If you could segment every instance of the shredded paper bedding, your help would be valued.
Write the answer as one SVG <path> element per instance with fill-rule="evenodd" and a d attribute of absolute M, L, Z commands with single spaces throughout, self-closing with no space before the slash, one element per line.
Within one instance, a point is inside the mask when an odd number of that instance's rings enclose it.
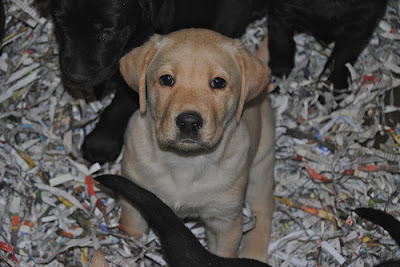
<path fill-rule="evenodd" d="M 311 36 L 304 34 L 296 35 L 296 67 L 288 77 L 271 79 L 274 89 L 270 95 L 276 118 L 275 210 L 269 248 L 269 263 L 274 266 L 371 266 L 386 259 L 400 259 L 400 250 L 388 233 L 380 227 L 359 218 L 352 210 L 358 207 L 371 207 L 382 210 L 399 218 L 400 162 L 400 18 L 400 2 L 392 0 L 371 41 L 354 65 L 348 65 L 351 75 L 351 85 L 337 97 L 326 81 L 327 73 L 318 78 L 333 47 L 323 47 Z M 112 95 L 100 101 L 88 101 L 83 98 L 75 98 L 63 87 L 58 62 L 58 51 L 51 19 L 40 17 L 32 4 L 33 0 L 5 0 L 7 26 L 0 63 L 0 266 L 88 266 L 95 249 L 101 249 L 111 266 L 166 266 L 157 237 L 151 232 L 140 240 L 135 240 L 127 236 L 119 222 L 120 206 L 117 200 L 101 192 L 93 185 L 92 176 L 104 173 L 118 174 L 120 170 L 119 160 L 109 164 L 88 166 L 81 155 L 80 148 L 85 136 L 92 130 L 103 109 L 110 103 Z M 242 40 L 250 50 L 255 51 L 266 33 L 267 18 L 250 25 Z M 204 244 L 204 230 L 198 223 L 186 224 Z M 247 206 L 243 211 L 246 219 L 245 230 L 251 229 L 255 219 Z"/>

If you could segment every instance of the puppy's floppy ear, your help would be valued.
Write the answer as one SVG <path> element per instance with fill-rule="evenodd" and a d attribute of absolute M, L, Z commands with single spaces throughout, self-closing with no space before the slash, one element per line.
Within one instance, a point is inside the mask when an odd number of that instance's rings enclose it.
<path fill-rule="evenodd" d="M 268 33 L 264 38 L 259 48 L 256 53 L 257 58 L 258 58 L 268 66 L 270 58 L 269 52 L 268 39 Z"/>
<path fill-rule="evenodd" d="M 241 91 L 236 120 L 237 124 L 239 124 L 245 103 L 255 98 L 259 94 L 266 88 L 271 76 L 271 72 L 268 66 L 260 60 L 254 55 L 249 52 L 242 44 L 240 40 L 236 39 L 234 41 L 234 46 L 236 47 L 235 56 L 239 64 L 241 70 L 242 76 Z"/>
<path fill-rule="evenodd" d="M 139 93 L 140 108 L 140 112 L 144 114 L 146 110 L 146 73 L 147 67 L 150 62 L 158 50 L 157 44 L 161 39 L 161 35 L 156 34 L 150 38 L 151 39 L 141 46 L 134 49 L 120 59 L 120 70 L 123 77 L 129 86 Z"/>

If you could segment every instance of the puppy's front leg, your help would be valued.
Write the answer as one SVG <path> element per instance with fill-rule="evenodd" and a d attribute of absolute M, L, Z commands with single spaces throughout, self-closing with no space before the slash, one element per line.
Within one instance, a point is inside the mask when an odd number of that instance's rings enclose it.
<path fill-rule="evenodd" d="M 272 216 L 275 206 L 272 193 L 273 193 L 274 179 L 274 153 L 270 152 L 266 157 L 250 169 L 250 177 L 246 195 L 246 200 L 251 206 L 256 216 L 256 227 L 244 235 L 244 241 L 240 256 L 246 258 L 251 258 L 259 260 L 263 262 L 267 262 L 268 247 Z"/>
<path fill-rule="evenodd" d="M 265 203 L 268 203 L 266 208 L 264 204 L 263 210 L 253 210 L 256 216 L 256 227 L 252 230 L 244 235 L 244 242 L 243 247 L 240 252 L 240 257 L 245 258 L 250 258 L 259 260 L 266 263 L 268 258 L 268 247 L 270 232 L 272 216 L 275 205 L 274 204 L 272 194 L 265 199 L 264 197 Z M 258 206 L 263 206 L 262 204 Z"/>
<path fill-rule="evenodd" d="M 225 257 L 238 257 L 238 250 L 242 234 L 243 220 L 243 216 L 240 209 L 240 211 L 234 219 L 222 218 L 215 218 L 207 221 L 205 226 L 206 232 L 207 245 L 209 250 L 215 254 Z"/>
<path fill-rule="evenodd" d="M 122 209 L 121 214 L 121 218 L 122 224 L 129 235 L 137 239 L 140 239 L 144 233 L 146 233 L 148 229 L 148 225 L 146 221 L 138 210 L 133 207 L 129 202 L 122 198 L 121 199 Z"/>

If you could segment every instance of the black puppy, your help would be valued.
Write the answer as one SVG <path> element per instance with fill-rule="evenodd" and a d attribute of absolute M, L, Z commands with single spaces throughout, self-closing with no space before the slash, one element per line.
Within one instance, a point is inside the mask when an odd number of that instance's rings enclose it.
<path fill-rule="evenodd" d="M 390 215 L 382 211 L 369 208 L 358 208 L 354 210 L 359 216 L 368 220 L 383 227 L 388 232 L 398 245 L 400 245 L 400 222 Z M 400 266 L 400 260 L 388 260 L 390 261 L 383 262 L 375 266 L 377 267 L 396 267 Z"/>
<path fill-rule="evenodd" d="M 270 61 L 270 66 L 273 74 L 279 76 L 288 75 L 294 66 L 295 43 L 292 36 L 297 32 L 306 32 L 311 34 L 319 40 L 328 44 L 335 41 L 334 49 L 325 67 L 327 67 L 333 61 L 333 69 L 329 79 L 337 89 L 345 88 L 349 85 L 347 79 L 349 74 L 345 64 L 348 63 L 353 64 L 357 58 L 369 41 L 378 22 L 384 14 L 387 2 L 387 0 L 272 0 L 268 12 L 268 26 Z"/>
<path fill-rule="evenodd" d="M 195 1 L 173 0 L 52 0 L 52 14 L 55 25 L 55 31 L 60 49 L 60 65 L 64 78 L 74 84 L 94 86 L 95 92 L 99 95 L 109 88 L 117 89 L 115 97 L 110 106 L 103 113 L 94 131 L 87 136 L 83 145 L 83 157 L 89 161 L 102 163 L 115 160 L 119 154 L 123 143 L 123 135 L 129 118 L 138 107 L 138 95 L 126 85 L 118 71 L 118 61 L 124 53 L 142 44 L 155 32 L 165 34 L 181 28 L 200 27 L 212 29 L 231 37 L 237 37 L 243 34 L 247 25 L 264 14 L 266 0 L 209 0 Z"/>
<path fill-rule="evenodd" d="M 94 86 L 94 91 L 99 99 L 105 91 L 116 90 L 115 97 L 112 103 L 105 110 L 94 131 L 87 136 L 83 145 L 83 157 L 92 162 L 104 163 L 116 159 L 122 149 L 123 137 L 127 122 L 132 113 L 138 108 L 138 95 L 125 84 L 118 70 L 120 57 L 132 48 L 140 45 L 154 33 L 151 21 L 157 3 L 162 4 L 163 0 L 53 0 L 51 4 L 51 13 L 55 26 L 55 32 L 59 46 L 59 61 L 65 84 L 81 87 Z"/>
<path fill-rule="evenodd" d="M 257 261 L 258 260 L 240 258 L 236 259 L 230 258 L 224 258 L 214 255 L 204 248 L 192 233 L 166 204 L 160 200 L 157 196 L 145 189 L 120 176 L 114 175 L 103 175 L 95 178 L 98 182 L 107 187 L 120 194 L 140 210 L 158 236 L 163 247 L 167 261 L 172 267 L 205 267 L 209 266 L 234 267 L 266 267 L 270 265 Z"/>

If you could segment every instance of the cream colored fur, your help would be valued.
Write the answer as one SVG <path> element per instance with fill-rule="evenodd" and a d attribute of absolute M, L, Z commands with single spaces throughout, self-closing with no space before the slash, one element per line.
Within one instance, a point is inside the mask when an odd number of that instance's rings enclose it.
<path fill-rule="evenodd" d="M 267 86 L 270 76 L 270 69 L 242 46 L 239 40 L 234 40 L 208 30 L 198 29 L 185 29 L 165 36 L 155 35 L 142 46 L 133 50 L 121 59 L 121 71 L 128 84 L 139 93 L 141 109 L 132 116 L 126 133 L 125 148 L 122 161 L 123 175 L 143 187 L 153 192 L 175 211 L 180 218 L 196 217 L 205 223 L 207 242 L 209 250 L 221 256 L 232 257 L 240 256 L 257 259 L 266 262 L 269 235 L 274 204 L 272 194 L 274 179 L 274 116 L 267 97 Z M 198 112 L 204 121 L 197 140 L 179 137 L 179 129 L 176 125 L 176 119 L 179 114 L 188 111 Z M 147 229 L 147 223 L 137 210 L 123 200 L 122 222 L 130 235 L 140 237 Z M 242 208 L 245 201 L 250 203 L 257 217 L 256 227 L 244 236 L 244 246 L 238 255 L 239 243 L 242 237 Z M 221 77 L 228 83 L 224 89 L 211 88 L 210 83 L 215 77 Z M 160 77 L 166 74 L 170 75 L 176 80 L 172 87 L 160 84 Z"/>

